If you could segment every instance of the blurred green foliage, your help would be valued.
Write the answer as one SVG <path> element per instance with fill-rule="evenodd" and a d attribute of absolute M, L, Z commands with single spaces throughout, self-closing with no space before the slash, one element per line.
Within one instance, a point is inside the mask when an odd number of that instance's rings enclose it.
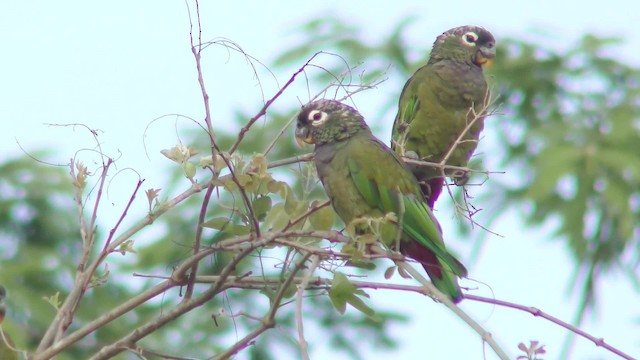
<path fill-rule="evenodd" d="M 582 284 L 583 310 L 594 304 L 596 283 L 613 270 L 624 271 L 632 283 L 638 288 L 637 270 L 640 253 L 640 161 L 638 154 L 640 139 L 640 70 L 615 58 L 613 50 L 620 40 L 586 35 L 577 44 L 561 52 L 554 52 L 536 44 L 507 39 L 500 49 L 501 64 L 494 69 L 498 90 L 504 100 L 504 113 L 507 120 L 498 132 L 504 150 L 503 168 L 523 175 L 515 184 L 499 186 L 497 193 L 503 201 L 516 205 L 529 205 L 526 220 L 531 224 L 540 224 L 550 219 L 560 220 L 556 233 L 565 242 L 576 260 L 576 283 Z"/>

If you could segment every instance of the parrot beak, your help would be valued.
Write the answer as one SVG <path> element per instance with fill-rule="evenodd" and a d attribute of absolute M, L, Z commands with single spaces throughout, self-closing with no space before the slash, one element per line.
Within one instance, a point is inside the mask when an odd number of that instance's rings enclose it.
<path fill-rule="evenodd" d="M 495 47 L 488 48 L 486 47 L 481 47 L 476 53 L 474 60 L 474 63 L 480 66 L 485 65 L 490 67 L 492 64 L 496 54 L 495 51 Z"/>
<path fill-rule="evenodd" d="M 306 144 L 314 144 L 314 141 L 310 135 L 309 129 L 305 128 L 301 128 L 297 127 L 295 131 L 295 139 L 298 146 L 302 148 L 306 142 Z"/>

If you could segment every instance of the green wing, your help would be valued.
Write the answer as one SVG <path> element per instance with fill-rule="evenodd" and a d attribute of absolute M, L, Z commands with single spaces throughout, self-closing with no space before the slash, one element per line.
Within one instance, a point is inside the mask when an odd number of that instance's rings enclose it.
<path fill-rule="evenodd" d="M 434 253 L 442 263 L 443 266 L 448 266 L 453 273 L 461 277 L 467 277 L 468 273 L 464 265 L 449 253 L 446 251 L 440 231 L 435 222 L 424 220 L 430 218 L 431 212 L 427 204 L 421 201 L 410 201 L 405 201 L 405 212 L 403 220 L 403 230 L 409 234 L 414 239 Z"/>
<path fill-rule="evenodd" d="M 373 138 L 355 138 L 348 161 L 350 175 L 358 191 L 369 205 L 380 210 L 384 213 L 393 212 L 398 215 L 403 214 L 402 228 L 411 240 L 416 241 L 431 251 L 447 266 L 456 274 L 460 276 L 467 276 L 467 271 L 461 263 L 446 251 L 439 227 L 436 220 L 428 206 L 422 199 L 419 187 L 413 175 L 401 162 L 397 155 L 382 143 Z"/>
<path fill-rule="evenodd" d="M 392 132 L 392 140 L 391 147 L 394 151 L 398 151 L 401 146 L 404 142 L 411 123 L 416 116 L 420 106 L 420 102 L 415 90 L 411 88 L 411 79 L 405 83 L 399 99 L 398 112 L 393 125 Z"/>

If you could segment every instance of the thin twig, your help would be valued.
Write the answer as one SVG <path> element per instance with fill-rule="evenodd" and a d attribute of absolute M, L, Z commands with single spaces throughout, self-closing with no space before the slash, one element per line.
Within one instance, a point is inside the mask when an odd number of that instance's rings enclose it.
<path fill-rule="evenodd" d="M 307 162 L 313 160 L 314 154 L 312 153 L 308 153 L 306 154 L 300 155 L 289 158 L 273 161 L 269 162 L 267 166 L 269 169 L 278 167 L 291 164 L 302 162 Z"/>
<path fill-rule="evenodd" d="M 319 266 L 320 258 L 316 255 L 311 255 L 311 263 L 306 271 L 302 281 L 297 285 L 296 306 L 296 322 L 298 330 L 298 342 L 303 360 L 309 360 L 308 345 L 304 336 L 303 315 L 302 309 L 304 293 L 315 270 Z"/>
<path fill-rule="evenodd" d="M 303 220 L 304 220 L 317 211 L 331 204 L 329 200 L 326 201 L 312 208 L 308 209 L 305 213 L 301 215 L 297 218 L 291 221 L 284 227 L 282 231 L 285 231 L 290 229 L 298 223 Z"/>
<path fill-rule="evenodd" d="M 295 276 L 302 268 L 311 254 L 305 254 L 297 261 L 293 269 L 289 275 L 281 285 L 278 291 L 272 300 L 272 304 L 268 313 L 262 321 L 261 326 L 250 333 L 224 352 L 218 355 L 213 359 L 227 359 L 236 354 L 240 351 L 245 348 L 256 338 L 264 332 L 275 326 L 275 315 L 287 290 L 292 283 Z"/>
<path fill-rule="evenodd" d="M 99 205 L 106 179 L 108 169 L 113 162 L 109 157 L 107 163 L 103 165 L 103 169 L 98 192 L 95 202 L 91 220 L 88 226 L 85 221 L 83 209 L 82 194 L 83 187 L 79 184 L 74 185 L 76 202 L 80 224 L 80 229 L 82 240 L 82 255 L 77 270 L 73 288 L 60 307 L 40 342 L 36 351 L 41 351 L 62 337 L 68 327 L 72 322 L 74 315 L 85 292 L 89 281 L 93 275 L 91 271 L 86 271 L 86 266 L 90 256 L 93 244 L 95 223 L 97 216 L 97 210 Z M 76 183 L 76 177 L 82 174 L 76 174 L 74 168 L 76 164 L 73 160 L 70 163 L 70 174 Z"/>
<path fill-rule="evenodd" d="M 191 49 L 194 56 L 198 78 L 198 82 L 201 90 L 205 113 L 205 122 L 207 126 L 207 132 L 211 146 L 211 153 L 212 159 L 216 159 L 216 153 L 220 153 L 216 143 L 216 138 L 213 126 L 208 92 L 207 92 L 201 63 L 203 47 L 202 38 L 202 27 L 200 10 L 198 1 L 195 1 L 197 22 L 198 36 L 197 44 L 194 44 L 194 38 L 192 33 L 193 25 L 189 12 L 190 30 L 190 39 Z M 201 225 L 205 220 L 209 202 L 215 187 L 211 182 L 208 186 L 202 203 L 193 246 L 193 253 L 196 254 L 199 250 L 203 229 Z M 183 301 L 190 299 L 193 294 L 194 284 L 193 279 L 197 273 L 199 262 L 194 262 L 191 270 L 189 283 L 188 283 Z M 243 195 L 246 201 L 246 194 Z M 233 169 L 229 168 L 231 173 Z"/>
<path fill-rule="evenodd" d="M 51 359 L 57 354 L 66 348 L 126 313 L 158 295 L 163 293 L 176 284 L 168 280 L 146 290 L 100 316 L 94 320 L 56 342 L 41 352 L 37 351 L 31 360 L 44 360 Z"/>
<path fill-rule="evenodd" d="M 91 274 L 100 266 L 100 257 L 90 265 L 88 271 L 84 272 L 82 278 L 77 278 L 76 283 L 60 308 L 46 333 L 43 337 L 36 351 L 36 356 L 49 353 L 50 348 L 54 342 L 59 343 L 61 339 L 57 333 L 59 332 L 61 321 L 65 315 L 70 312 L 62 310 L 69 309 L 78 302 L 84 292 L 84 288 L 79 284 L 87 284 L 92 277 L 88 275 Z M 119 246 L 140 230 L 153 222 L 159 216 L 194 194 L 202 190 L 199 186 L 193 185 L 192 187 L 171 200 L 166 202 L 153 213 L 150 213 L 110 243 L 107 249 L 103 250 L 102 254 L 113 252 Z M 50 357 L 42 357 L 42 359 L 49 359 Z"/>
<path fill-rule="evenodd" d="M 200 306 L 225 289 L 224 285 L 226 277 L 236 268 L 237 264 L 256 248 L 252 246 L 248 246 L 234 257 L 223 269 L 221 272 L 219 281 L 215 283 L 201 295 L 181 302 L 175 307 L 164 312 L 158 317 L 135 329 L 115 342 L 109 345 L 104 347 L 97 353 L 92 356 L 90 360 L 108 359 L 121 352 L 125 347 L 132 346 L 139 340 L 193 309 Z"/>
<path fill-rule="evenodd" d="M 109 168 L 113 164 L 113 160 L 110 158 L 108 158 L 107 163 L 103 164 L 102 171 L 100 178 L 100 183 L 94 204 L 94 208 L 92 212 L 91 219 L 88 228 L 84 230 L 89 234 L 86 240 L 87 244 L 83 244 L 83 253 L 88 252 L 85 254 L 83 254 L 83 262 L 81 262 L 81 266 L 84 265 L 84 261 L 88 260 L 89 254 L 91 250 L 95 233 L 94 231 L 98 213 L 98 209 L 100 204 Z"/>
<path fill-rule="evenodd" d="M 321 52 L 317 52 L 307 60 L 307 62 L 293 74 L 283 87 L 279 89 L 277 93 L 270 99 L 268 100 L 257 114 L 249 120 L 245 126 L 241 129 L 239 133 L 236 141 L 229 150 L 229 154 L 233 154 L 237 149 L 240 144 L 244 138 L 244 136 L 249 130 L 254 123 L 261 117 L 266 114 L 266 111 L 276 99 L 280 97 L 284 92 L 294 81 L 297 76 L 304 71 L 304 70 L 314 58 L 318 56 Z"/>
<path fill-rule="evenodd" d="M 171 355 L 143 348 L 139 346 L 134 347 L 136 348 L 129 348 L 127 349 L 138 355 L 144 356 L 143 359 L 150 358 L 156 358 L 167 360 L 199 360 L 191 357 L 183 357 Z"/>
<path fill-rule="evenodd" d="M 633 360 L 633 357 L 612 346 L 605 342 L 604 338 L 597 338 L 574 326 L 568 323 L 546 313 L 535 307 L 526 306 L 501 300 L 494 299 L 471 295 L 465 295 L 464 298 L 470 300 L 487 303 L 519 310 L 530 313 L 534 316 L 543 318 L 593 342 L 597 347 L 601 347 L 619 356 L 624 359 Z"/>
<path fill-rule="evenodd" d="M 487 331 L 467 314 L 457 306 L 445 295 L 439 290 L 429 281 L 425 278 L 409 264 L 403 261 L 397 262 L 398 267 L 402 269 L 423 285 L 427 291 L 429 295 L 445 305 L 461 319 L 465 322 L 481 336 L 481 338 L 489 344 L 501 360 L 509 360 L 510 358 L 498 344 L 488 331 Z M 386 253 L 383 249 L 378 246 L 373 246 L 371 251 L 379 253 Z"/>
<path fill-rule="evenodd" d="M 103 254 L 107 254 L 107 251 L 115 233 L 125 218 L 133 202 L 136 197 L 136 195 L 140 188 L 143 183 L 144 183 L 145 179 L 142 179 L 137 182 L 136 186 L 131 195 L 127 204 L 124 209 L 115 226 L 110 230 L 109 235 L 103 247 L 102 252 Z"/>
<path fill-rule="evenodd" d="M 220 156 L 225 163 L 230 173 L 232 180 L 236 185 L 241 195 L 246 208 L 249 213 L 249 217 L 253 225 L 254 231 L 257 237 L 260 237 L 260 231 L 259 222 L 256 216 L 251 202 L 249 199 L 245 189 L 240 182 L 237 177 L 230 161 L 227 156 L 223 153 L 219 151 L 217 144 L 213 143 L 214 147 L 218 150 Z"/>
<path fill-rule="evenodd" d="M 281 277 L 277 276 L 270 277 L 260 276 L 237 277 L 229 276 L 226 281 L 227 288 L 248 289 L 258 289 L 271 288 L 275 285 L 282 283 Z M 400 284 L 396 284 L 385 282 L 375 282 L 367 281 L 351 280 L 349 281 L 359 288 L 364 288 L 376 290 L 393 290 L 420 293 L 418 294 L 429 295 L 423 286 L 417 286 Z M 318 277 L 312 277 L 307 280 L 305 277 L 297 277 L 292 280 L 294 284 L 302 284 L 304 280 L 307 283 L 306 290 L 327 290 L 331 288 L 332 280 L 328 278 Z M 196 283 L 210 284 L 219 281 L 220 277 L 217 275 L 200 275 L 196 277 Z M 160 276 L 153 276 L 134 274 L 136 276 L 159 279 L 167 279 L 170 277 Z"/>
<path fill-rule="evenodd" d="M 194 243 L 192 247 L 193 254 L 197 254 L 200 249 L 200 245 L 204 228 L 202 225 L 205 221 L 206 214 L 208 209 L 209 201 L 215 188 L 214 184 L 210 184 L 207 188 L 204 198 L 202 202 L 199 216 L 198 221 L 196 225 L 196 231 L 195 236 Z M 189 276 L 189 281 L 184 295 L 184 299 L 190 299 L 193 294 L 194 285 L 195 285 L 194 279 L 198 271 L 199 262 L 194 262 Z"/>
<path fill-rule="evenodd" d="M 444 180 L 446 177 L 444 167 L 457 147 L 464 142 L 469 141 L 477 142 L 479 140 L 464 140 L 465 136 L 476 123 L 476 122 L 481 121 L 488 116 L 493 115 L 489 112 L 489 108 L 497 101 L 497 97 L 492 100 L 491 90 L 487 89 L 483 105 L 479 112 L 476 112 L 473 103 L 470 107 L 467 114 L 467 119 L 470 115 L 474 115 L 455 140 L 454 142 L 440 162 L 439 164 L 440 174 Z M 467 210 L 469 209 L 461 206 L 456 202 L 449 184 L 445 181 L 448 194 L 454 202 L 457 208 L 461 209 L 468 214 L 467 218 L 471 221 L 472 225 L 478 224 L 472 219 L 472 214 Z"/>
<path fill-rule="evenodd" d="M 415 159 L 410 157 L 402 156 L 403 162 L 409 164 L 413 167 L 425 167 L 434 168 L 446 170 L 455 170 L 462 171 L 466 172 L 479 173 L 487 175 L 494 174 L 505 174 L 505 171 L 489 171 L 472 169 L 467 167 L 456 166 L 450 165 L 441 165 L 440 163 L 430 162 Z"/>
<path fill-rule="evenodd" d="M 347 95 L 337 100 L 342 101 L 350 98 L 354 95 L 362 91 L 375 88 L 387 79 L 376 80 L 369 83 L 354 85 L 357 89 L 353 90 L 349 90 L 349 86 L 342 83 L 347 74 L 349 74 L 356 68 L 349 68 L 338 76 L 334 76 L 335 80 L 332 81 L 321 90 L 317 94 L 311 98 L 310 102 L 320 97 L 332 87 L 337 87 L 343 89 Z M 281 129 L 276 136 L 263 152 L 265 155 L 268 154 L 282 136 L 286 130 L 298 117 L 293 116 Z M 324 52 L 319 52 L 313 55 L 316 56 L 320 54 L 331 54 Z M 309 65 L 310 58 L 305 65 Z M 333 75 L 328 71 L 329 74 Z"/>
<path fill-rule="evenodd" d="M 196 0 L 196 14 L 198 25 L 198 40 L 197 44 L 194 43 L 194 39 L 192 31 L 193 27 L 193 23 L 191 22 L 191 18 L 189 15 L 190 29 L 190 39 L 191 49 L 194 56 L 198 78 L 198 82 L 201 90 L 205 111 L 205 122 L 207 125 L 208 133 L 211 143 L 215 144 L 215 133 L 213 128 L 210 108 L 209 97 L 205 84 L 201 65 L 202 43 L 202 28 L 199 4 Z M 213 146 L 211 149 L 213 159 L 215 159 L 215 150 Z"/>
<path fill-rule="evenodd" d="M 275 145 L 279 139 L 283 136 L 288 127 L 295 121 L 297 120 L 297 116 L 292 116 L 287 123 L 283 126 L 279 132 L 269 145 L 266 148 L 263 153 L 266 156 L 271 150 Z"/>

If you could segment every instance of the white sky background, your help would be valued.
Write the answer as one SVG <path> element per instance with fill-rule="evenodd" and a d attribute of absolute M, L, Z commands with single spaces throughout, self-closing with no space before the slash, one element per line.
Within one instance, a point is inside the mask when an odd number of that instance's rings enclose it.
<path fill-rule="evenodd" d="M 118 169 L 133 167 L 147 180 L 143 188 L 165 187 L 165 174 L 170 164 L 158 152 L 174 145 L 177 138 L 172 119 L 152 124 L 146 138 L 150 160 L 144 155 L 143 134 L 150 122 L 161 115 L 178 113 L 202 119 L 203 111 L 192 54 L 189 47 L 187 10 L 183 1 L 119 1 L 106 2 L 66 1 L 3 1 L 0 5 L 0 118 L 0 162 L 21 154 L 17 142 L 28 151 L 54 149 L 47 160 L 65 164 L 79 148 L 92 148 L 94 144 L 83 128 L 51 128 L 43 123 L 82 123 L 101 130 L 100 139 L 106 152 L 114 156 L 121 152 Z M 538 1 L 525 6 L 515 1 L 461 1 L 380 3 L 351 1 L 327 1 L 315 4 L 289 0 L 277 2 L 239 1 L 203 2 L 204 41 L 223 36 L 239 44 L 244 50 L 267 65 L 296 38 L 296 26 L 319 15 L 336 14 L 365 28 L 370 39 L 383 38 L 401 18 L 411 15 L 419 16 L 407 34 L 418 48 L 429 48 L 438 34 L 452 27 L 465 24 L 485 25 L 498 39 L 508 36 L 541 39 L 540 33 L 551 34 L 555 41 L 547 45 L 557 48 L 569 46 L 585 32 L 623 36 L 628 40 L 617 52 L 627 61 L 640 64 L 640 36 L 635 28 L 640 21 L 640 7 L 632 1 L 618 0 L 589 4 L 583 1 Z M 468 266 L 472 277 L 490 285 L 497 298 L 539 308 L 563 320 L 572 321 L 579 297 L 570 295 L 568 285 L 574 264 L 561 240 L 551 240 L 548 229 L 531 229 L 523 227 L 516 212 L 499 222 L 493 230 L 505 236 L 489 238 L 478 261 Z M 384 309 L 406 310 L 415 321 L 405 326 L 396 326 L 393 332 L 401 341 L 397 352 L 387 353 L 372 349 L 366 352 L 368 359 L 382 359 L 392 356 L 405 359 L 483 359 L 480 337 L 444 308 L 421 296 L 369 291 L 372 303 Z M 597 316 L 588 317 L 583 329 L 633 355 L 640 355 L 638 328 L 640 298 L 621 273 L 613 273 L 601 284 Z M 204 68 L 215 121 L 224 122 L 238 108 L 252 114 L 259 110 L 260 90 L 244 60 L 219 48 L 205 53 Z M 549 322 L 521 312 L 466 301 L 460 306 L 496 336 L 500 344 L 515 358 L 519 341 L 538 340 L 547 346 L 546 360 L 558 358 L 567 331 Z M 374 113 L 381 96 L 397 93 L 405 79 L 391 79 L 376 89 L 360 94 L 355 101 L 365 115 Z M 115 216 L 128 199 L 136 177 L 127 172 L 114 182 L 111 199 Z M 576 359 L 611 359 L 615 356 L 579 338 L 572 357 Z M 313 359 L 343 359 L 322 343 L 323 334 L 306 334 L 313 344 Z M 277 104 L 278 109 L 291 109 L 291 115 L 299 106 L 297 98 L 306 99 L 307 93 L 287 92 Z M 446 234 L 454 234 L 455 221 L 446 207 L 440 204 L 438 214 Z M 464 261 L 469 255 L 468 242 L 456 241 L 449 236 L 448 242 Z M 271 97 L 278 88 L 265 70 L 260 73 L 266 97 Z M 378 137 L 388 140 L 391 120 L 384 123 L 377 119 Z M 141 195 L 128 219 L 136 219 L 147 207 Z M 281 86 L 291 76 L 291 71 L 280 71 L 275 74 Z M 178 132 L 193 125 L 181 121 Z M 492 297 L 485 287 L 475 293 Z M 491 350 L 487 350 L 487 359 L 495 358 Z M 104 226 L 112 224 L 107 215 Z M 470 236 L 480 237 L 479 229 Z"/>

